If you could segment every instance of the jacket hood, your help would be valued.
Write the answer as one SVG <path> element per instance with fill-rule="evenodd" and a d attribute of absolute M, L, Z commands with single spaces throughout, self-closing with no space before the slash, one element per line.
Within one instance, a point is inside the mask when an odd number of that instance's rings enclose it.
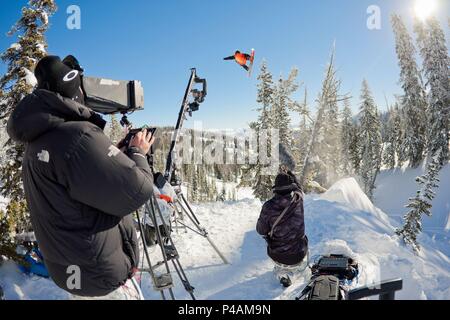
<path fill-rule="evenodd" d="M 38 89 L 26 96 L 17 106 L 8 120 L 7 129 L 8 135 L 15 141 L 25 143 L 32 142 L 47 132 L 53 129 L 64 122 L 73 121 L 88 121 L 93 123 L 104 129 L 106 122 L 98 115 L 93 111 L 85 106 L 51 91 L 42 89 Z"/>

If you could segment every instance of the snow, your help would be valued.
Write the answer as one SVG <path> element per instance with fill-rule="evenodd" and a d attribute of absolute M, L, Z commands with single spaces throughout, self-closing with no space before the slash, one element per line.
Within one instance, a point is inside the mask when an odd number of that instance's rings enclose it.
<path fill-rule="evenodd" d="M 12 45 L 11 43 L 10 49 L 12 49 L 16 51 L 20 50 L 21 46 L 19 43 L 13 43 Z"/>
<path fill-rule="evenodd" d="M 320 197 L 324 200 L 327 200 L 331 202 L 336 202 L 344 204 L 353 209 L 367 212 L 372 214 L 379 218 L 382 222 L 388 223 L 388 219 L 387 215 L 375 206 L 361 189 L 358 184 L 355 178 L 347 178 L 341 180 L 336 183 L 325 193 Z"/>
<path fill-rule="evenodd" d="M 44 25 L 48 25 L 49 21 L 49 18 L 47 12 L 41 12 L 41 20 Z"/>
<path fill-rule="evenodd" d="M 37 85 L 37 80 L 34 74 L 29 70 L 25 68 L 23 68 L 24 71 L 26 75 L 25 78 L 26 83 L 31 86 L 34 87 Z"/>
<path fill-rule="evenodd" d="M 418 189 L 418 185 L 415 181 L 416 177 L 422 175 L 424 169 L 423 166 L 416 169 L 403 169 L 385 170 L 380 173 L 377 180 L 374 201 L 377 206 L 398 222 L 400 222 L 402 218 L 407 212 L 405 206 L 409 198 L 414 197 Z M 432 217 L 424 217 L 423 222 L 424 231 L 431 236 L 435 234 L 445 235 L 450 238 L 450 163 L 441 170 L 439 177 L 440 181 L 436 196 L 433 202 Z"/>
<path fill-rule="evenodd" d="M 358 281 L 352 285 L 357 287 L 383 280 L 402 277 L 404 281 L 404 289 L 396 295 L 400 299 L 450 299 L 450 263 L 449 252 L 445 253 L 437 249 L 435 240 L 423 234 L 420 239 L 423 249 L 419 256 L 414 255 L 410 249 L 402 244 L 394 234 L 394 221 L 370 202 L 353 179 L 345 179 L 337 183 L 323 196 L 309 195 L 305 197 L 305 223 L 310 245 L 310 257 L 330 253 L 343 253 L 353 256 L 359 261 L 361 271 Z M 273 264 L 267 256 L 265 241 L 256 233 L 255 226 L 263 203 L 251 197 L 251 189 L 240 189 L 238 194 L 240 200 L 232 202 L 218 202 L 193 205 L 196 215 L 209 232 L 211 238 L 230 261 L 231 265 L 224 265 L 205 238 L 190 231 L 178 230 L 178 234 L 174 233 L 174 240 L 180 253 L 180 259 L 198 299 L 243 299 L 247 300 L 262 299 L 293 299 L 305 285 L 309 278 L 308 272 L 296 278 L 292 287 L 286 290 L 279 285 L 272 272 Z M 0 267 L 0 281 L 5 290 L 6 299 L 65 299 L 69 297 L 66 293 L 56 287 L 49 279 L 31 279 L 17 272 L 10 263 Z M 143 274 L 142 283 L 144 294 L 147 299 L 159 299 L 160 295 L 153 291 L 148 275 Z M 178 299 L 190 299 L 178 281 L 175 288 L 175 294 Z M 151 258 L 156 257 L 156 248 L 151 248 Z"/>
<path fill-rule="evenodd" d="M 38 43 L 36 46 L 38 51 L 40 51 L 45 54 L 47 52 L 46 49 L 45 45 L 42 43 Z"/>

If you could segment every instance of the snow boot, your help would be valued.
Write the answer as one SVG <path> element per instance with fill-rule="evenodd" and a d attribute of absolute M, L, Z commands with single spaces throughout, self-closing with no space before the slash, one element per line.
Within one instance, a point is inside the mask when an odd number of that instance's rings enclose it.
<path fill-rule="evenodd" d="M 292 284 L 292 283 L 291 279 L 287 276 L 286 277 L 282 277 L 280 280 L 280 282 L 283 286 L 283 287 L 287 288 L 291 286 Z"/>

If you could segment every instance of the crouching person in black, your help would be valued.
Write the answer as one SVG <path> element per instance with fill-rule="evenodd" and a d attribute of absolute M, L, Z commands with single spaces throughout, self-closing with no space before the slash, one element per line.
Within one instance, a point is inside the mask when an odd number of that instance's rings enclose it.
<path fill-rule="evenodd" d="M 115 147 L 103 132 L 106 123 L 101 117 L 85 106 L 80 85 L 80 71 L 70 68 L 57 57 L 49 56 L 40 60 L 34 72 L 39 83 L 37 89 L 18 104 L 8 122 L 8 134 L 15 141 L 26 145 L 23 161 L 23 175 L 24 189 L 35 234 L 51 277 L 58 286 L 72 294 L 74 298 L 101 299 L 143 299 L 134 277 L 139 261 L 138 243 L 131 214 L 150 198 L 153 187 L 152 173 L 145 156 L 153 142 L 151 135 L 141 132 L 132 140 L 125 154 Z"/>
<path fill-rule="evenodd" d="M 287 287 L 292 284 L 292 278 L 307 267 L 308 241 L 305 232 L 303 198 L 303 193 L 301 187 L 296 178 L 290 171 L 279 173 L 275 180 L 275 186 L 273 187 L 274 197 L 264 204 L 257 225 L 257 232 L 266 239 L 268 246 L 268 254 L 275 264 L 274 270 L 277 277 L 283 286 Z"/>

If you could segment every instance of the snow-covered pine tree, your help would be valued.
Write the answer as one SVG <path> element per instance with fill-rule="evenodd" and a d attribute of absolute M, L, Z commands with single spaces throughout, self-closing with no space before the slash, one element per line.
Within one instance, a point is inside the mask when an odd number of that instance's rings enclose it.
<path fill-rule="evenodd" d="M 375 188 L 375 182 L 381 166 L 381 147 L 382 143 L 381 136 L 380 120 L 376 105 L 369 87 L 368 83 L 365 79 L 362 84 L 361 96 L 360 119 L 360 128 L 359 132 L 360 150 L 361 166 L 360 164 L 359 174 L 363 184 L 364 191 L 371 200 L 373 197 L 373 192 Z"/>
<path fill-rule="evenodd" d="M 205 202 L 209 201 L 209 195 L 210 183 L 208 177 L 208 173 L 207 166 L 205 165 L 201 165 L 200 167 L 199 165 L 200 193 L 200 197 L 199 201 L 201 202 Z"/>
<path fill-rule="evenodd" d="M 254 130 L 258 138 L 258 149 L 261 143 L 267 143 L 267 150 L 270 151 L 272 147 L 270 143 L 270 131 L 272 128 L 271 122 L 272 122 L 270 109 L 273 102 L 274 87 L 272 75 L 267 67 L 267 61 L 262 61 L 261 70 L 258 78 L 259 84 L 258 82 L 257 103 L 261 105 L 258 109 L 260 114 L 257 121 L 251 124 L 251 129 Z M 266 165 L 261 163 L 259 158 L 257 163 L 243 169 L 243 180 L 248 179 L 253 180 L 252 186 L 255 197 L 263 201 L 268 200 L 272 195 L 273 177 L 265 173 Z M 266 130 L 267 141 L 262 141 L 260 139 L 262 130 Z"/>
<path fill-rule="evenodd" d="M 340 141 L 342 156 L 341 155 L 342 163 L 342 173 L 344 176 L 348 176 L 352 175 L 354 171 L 353 169 L 352 158 L 353 130 L 354 126 L 352 113 L 349 98 L 344 101 L 344 107 L 342 111 L 342 117 L 340 133 Z"/>
<path fill-rule="evenodd" d="M 335 108 L 339 99 L 338 94 L 340 83 L 336 76 L 336 71 L 334 65 L 334 58 L 335 52 L 333 47 L 330 57 L 330 61 L 325 72 L 325 77 L 322 84 L 322 88 L 318 98 L 318 108 L 316 118 L 314 122 L 310 140 L 307 148 L 303 165 L 299 176 L 302 184 L 307 185 L 306 177 L 310 177 L 320 184 L 327 185 L 329 181 L 328 176 L 328 170 L 327 166 L 333 161 L 329 158 L 336 155 L 329 154 L 334 148 L 330 148 L 331 138 L 326 136 L 334 129 L 334 124 L 331 130 L 326 128 L 330 123 L 331 114 L 336 112 Z"/>
<path fill-rule="evenodd" d="M 439 172 L 442 167 L 440 163 L 440 154 L 436 154 L 427 165 L 427 170 L 426 174 L 416 179 L 416 182 L 422 187 L 417 192 L 415 198 L 410 198 L 406 208 L 410 209 L 404 218 L 404 226 L 400 229 L 396 231 L 397 235 L 401 236 L 404 242 L 412 247 L 415 252 L 420 252 L 420 245 L 417 238 L 422 231 L 422 217 L 425 215 L 430 217 L 432 214 L 431 210 L 432 208 L 432 202 L 435 196 L 435 190 L 438 186 L 439 180 L 438 176 Z"/>
<path fill-rule="evenodd" d="M 191 198 L 190 196 L 190 201 L 194 202 L 198 202 L 200 199 L 200 191 L 199 180 L 200 180 L 198 167 L 194 165 L 192 169 L 192 176 L 190 188 L 190 192 Z"/>
<path fill-rule="evenodd" d="M 5 151 L 3 147 L 7 141 L 8 139 L 8 137 L 4 123 L 0 122 L 0 164 L 2 164 L 6 162 L 6 156 Z M 2 104 L 3 98 L 4 95 L 2 90 L 0 88 L 0 105 Z M 0 181 L 0 187 L 1 185 L 1 179 Z"/>
<path fill-rule="evenodd" d="M 435 18 L 430 18 L 427 22 L 427 27 L 417 20 L 415 23 L 415 30 L 423 62 L 424 73 L 427 79 L 429 111 L 428 122 L 430 125 L 428 129 L 428 153 L 426 169 L 424 175 L 416 179 L 420 188 L 414 198 L 411 198 L 407 206 L 411 210 L 404 216 L 404 226 L 396 232 L 407 244 L 411 245 L 416 252 L 420 250 L 420 245 L 417 238 L 422 229 L 422 219 L 423 215 L 431 216 L 432 203 L 435 196 L 435 191 L 439 185 L 439 173 L 443 166 L 448 162 L 449 148 L 449 99 L 450 85 L 449 62 L 448 52 L 446 47 L 444 34 L 438 22 Z"/>
<path fill-rule="evenodd" d="M 115 144 L 119 143 L 124 137 L 124 131 L 122 127 L 117 119 L 117 115 L 113 114 L 110 119 L 110 125 L 109 136 L 112 143 Z"/>
<path fill-rule="evenodd" d="M 392 26 L 395 34 L 396 44 L 396 50 L 399 62 L 400 70 L 400 82 L 404 92 L 401 103 L 403 107 L 405 125 L 403 143 L 403 152 L 411 167 L 416 167 L 423 161 L 426 144 L 426 120 L 427 106 L 424 87 L 423 86 L 420 72 L 415 59 L 415 55 L 416 51 L 411 37 L 400 16 L 394 14 L 391 18 Z"/>
<path fill-rule="evenodd" d="M 301 172 L 302 168 L 301 166 L 304 164 L 304 159 L 306 154 L 308 143 L 310 139 L 311 133 L 311 124 L 314 122 L 311 117 L 308 105 L 308 92 L 305 86 L 304 96 L 304 100 L 302 104 L 299 103 L 293 104 L 293 111 L 297 113 L 300 119 L 298 137 L 294 137 L 294 141 L 295 139 L 299 140 L 293 143 L 297 147 L 293 150 L 293 154 L 297 164 L 296 173 Z"/>
<path fill-rule="evenodd" d="M 385 166 L 389 169 L 393 169 L 396 165 L 396 153 L 397 147 L 396 145 L 397 141 L 395 123 L 395 118 L 396 116 L 395 111 L 393 108 L 389 110 L 389 116 L 386 129 L 384 140 L 383 162 Z"/>
<path fill-rule="evenodd" d="M 0 103 L 0 121 L 5 125 L 10 115 L 16 106 L 27 94 L 31 93 L 37 82 L 32 72 L 38 60 L 46 55 L 46 43 L 44 35 L 49 27 L 49 17 L 56 12 L 56 6 L 54 0 L 29 0 L 28 5 L 22 9 L 22 16 L 12 28 L 8 35 L 18 35 L 18 41 L 9 47 L 1 56 L 2 61 L 7 65 L 7 70 L 0 80 L 0 89 L 3 93 L 3 99 Z M 0 180 L 2 181 L 1 192 L 4 196 L 10 199 L 6 212 L 7 219 L 11 229 L 16 229 L 20 231 L 30 228 L 30 223 L 22 185 L 21 168 L 24 146 L 8 140 L 4 147 L 7 161 L 3 162 L 0 169 Z"/>
<path fill-rule="evenodd" d="M 361 163 L 360 147 L 359 134 L 359 127 L 358 123 L 353 123 L 350 133 L 351 139 L 350 150 L 349 148 L 350 157 L 354 173 L 359 172 Z"/>
<path fill-rule="evenodd" d="M 209 201 L 216 201 L 217 196 L 218 192 L 216 182 L 214 179 L 211 184 L 209 196 Z"/>
<path fill-rule="evenodd" d="M 323 148 L 325 146 L 324 152 L 321 157 L 325 164 L 326 168 L 326 175 L 325 186 L 330 186 L 337 181 L 340 176 L 342 176 L 342 149 L 340 137 L 341 136 L 340 129 L 339 116 L 338 97 L 340 85 L 340 81 L 336 79 L 335 86 L 329 93 L 329 97 L 325 111 L 325 119 Z"/>
<path fill-rule="evenodd" d="M 429 136 L 428 151 L 429 155 L 433 157 L 440 152 L 440 164 L 443 165 L 449 160 L 449 151 L 448 146 L 449 142 L 450 88 L 450 61 L 444 33 L 437 19 L 433 17 L 427 20 L 427 26 L 416 20 L 415 25 L 415 29 L 417 36 L 417 40 L 423 62 L 424 73 L 427 80 L 429 109 L 427 123 L 431 125 L 428 128 L 428 138 Z"/>
<path fill-rule="evenodd" d="M 224 183 L 222 183 L 222 188 L 220 193 L 218 199 L 223 202 L 227 200 L 227 193 L 226 188 Z"/>
<path fill-rule="evenodd" d="M 395 143 L 396 165 L 397 167 L 401 167 L 405 161 L 405 154 L 404 156 L 403 151 L 402 145 L 403 147 L 404 127 L 405 123 L 402 111 L 398 103 L 395 103 L 393 110 L 394 114 L 393 125 L 394 129 L 393 133 L 395 138 Z"/>
<path fill-rule="evenodd" d="M 296 109 L 297 102 L 292 99 L 292 95 L 298 90 L 297 78 L 299 69 L 293 68 L 290 73 L 287 79 L 279 78 L 278 83 L 275 88 L 273 94 L 271 113 L 271 123 L 273 128 L 279 130 L 279 142 L 291 150 L 292 146 L 291 118 L 290 117 L 289 110 Z"/>

